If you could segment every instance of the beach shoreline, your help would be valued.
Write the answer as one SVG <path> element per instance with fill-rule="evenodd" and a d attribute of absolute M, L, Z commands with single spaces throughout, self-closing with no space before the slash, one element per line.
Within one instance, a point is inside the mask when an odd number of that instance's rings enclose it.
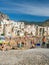
<path fill-rule="evenodd" d="M 35 49 L 21 50 L 13 50 L 3 51 L 5 52 L 1 51 L 0 52 L 0 65 L 47 65 L 45 64 L 49 65 L 49 49 L 47 48 L 35 48 Z"/>

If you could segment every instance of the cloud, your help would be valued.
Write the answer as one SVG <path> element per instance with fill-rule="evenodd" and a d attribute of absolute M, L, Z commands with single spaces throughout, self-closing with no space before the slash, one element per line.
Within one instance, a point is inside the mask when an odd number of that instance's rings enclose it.
<path fill-rule="evenodd" d="M 28 2 L 29 3 L 25 2 L 22 3 L 18 2 L 20 3 L 14 2 L 15 3 L 11 2 L 5 2 L 3 3 L 7 5 L 8 6 L 4 6 L 0 7 L 1 12 L 2 11 L 6 11 L 8 13 L 16 13 L 14 14 L 19 13 L 28 14 L 32 15 L 45 16 L 49 16 L 49 5 L 44 6 L 46 5 L 42 4 L 35 3 L 37 4 L 34 3 L 32 4 Z"/>

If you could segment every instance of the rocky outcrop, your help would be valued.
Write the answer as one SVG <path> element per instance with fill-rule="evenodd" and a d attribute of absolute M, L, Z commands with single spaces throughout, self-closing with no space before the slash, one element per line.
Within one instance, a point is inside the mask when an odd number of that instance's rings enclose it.
<path fill-rule="evenodd" d="M 5 14 L 1 12 L 0 13 L 0 21 L 2 21 L 4 19 L 9 20 L 9 17 Z"/>

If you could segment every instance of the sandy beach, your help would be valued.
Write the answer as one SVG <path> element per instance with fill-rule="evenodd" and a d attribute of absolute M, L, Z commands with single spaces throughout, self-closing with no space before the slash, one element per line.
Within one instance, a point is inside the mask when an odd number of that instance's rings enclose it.
<path fill-rule="evenodd" d="M 12 50 L 4 51 L 0 51 L 0 65 L 49 65 L 49 49 L 43 48 L 45 49 L 41 48 L 35 48 L 35 49 L 21 50 Z"/>

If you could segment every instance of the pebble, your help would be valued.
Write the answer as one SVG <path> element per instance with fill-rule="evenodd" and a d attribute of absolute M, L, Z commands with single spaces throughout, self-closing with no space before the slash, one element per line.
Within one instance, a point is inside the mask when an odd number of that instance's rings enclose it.
<path fill-rule="evenodd" d="M 40 49 L 36 49 L 22 50 L 15 50 L 3 51 L 5 52 L 1 51 L 0 52 L 0 65 L 49 65 L 49 49 L 42 49 L 38 48 Z M 47 53 L 48 53 L 48 54 L 47 55 Z"/>

